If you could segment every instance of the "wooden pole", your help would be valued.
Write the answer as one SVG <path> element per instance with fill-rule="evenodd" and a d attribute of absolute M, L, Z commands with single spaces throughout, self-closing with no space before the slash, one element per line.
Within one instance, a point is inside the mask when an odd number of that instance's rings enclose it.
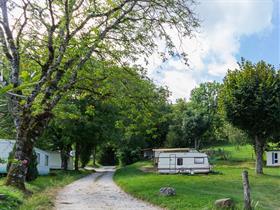
<path fill-rule="evenodd" d="M 248 175 L 248 171 L 244 170 L 242 174 L 243 183 L 244 195 L 244 209 L 247 210 L 252 210 L 251 203 L 250 193 L 250 189 Z"/>

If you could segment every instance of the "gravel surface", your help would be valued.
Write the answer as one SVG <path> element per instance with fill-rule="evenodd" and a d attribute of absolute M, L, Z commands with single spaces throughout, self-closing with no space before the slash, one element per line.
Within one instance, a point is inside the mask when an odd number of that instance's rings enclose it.
<path fill-rule="evenodd" d="M 115 171 L 114 167 L 104 167 L 100 169 L 97 169 L 97 173 L 94 173 L 81 179 L 76 181 L 62 189 L 58 194 L 55 204 L 55 209 L 58 210 L 123 210 L 159 210 L 160 208 L 151 205 L 143 201 L 136 199 L 124 192 L 114 183 L 113 179 L 113 175 Z"/>

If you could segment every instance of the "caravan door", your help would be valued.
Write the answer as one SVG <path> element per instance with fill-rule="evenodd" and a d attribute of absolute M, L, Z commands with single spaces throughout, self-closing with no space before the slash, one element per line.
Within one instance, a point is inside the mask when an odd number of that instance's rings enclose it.
<path fill-rule="evenodd" d="M 174 154 L 170 154 L 169 157 L 169 167 L 170 173 L 176 173 L 176 155 Z"/>

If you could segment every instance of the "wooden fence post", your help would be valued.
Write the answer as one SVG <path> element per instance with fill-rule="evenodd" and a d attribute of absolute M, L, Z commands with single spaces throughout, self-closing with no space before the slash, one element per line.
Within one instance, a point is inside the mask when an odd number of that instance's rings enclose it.
<path fill-rule="evenodd" d="M 243 183 L 244 197 L 244 209 L 247 210 L 252 210 L 251 203 L 250 193 L 250 189 L 248 175 L 248 171 L 244 170 L 242 174 Z"/>

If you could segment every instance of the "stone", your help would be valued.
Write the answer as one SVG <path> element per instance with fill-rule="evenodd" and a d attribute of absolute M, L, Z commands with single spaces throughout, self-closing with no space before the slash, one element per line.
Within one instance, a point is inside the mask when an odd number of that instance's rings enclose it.
<path fill-rule="evenodd" d="M 0 194 L 0 200 L 5 200 L 7 197 L 5 194 Z"/>
<path fill-rule="evenodd" d="M 172 196 L 176 195 L 176 190 L 174 188 L 170 187 L 163 187 L 161 188 L 160 189 L 160 194 L 164 196 Z"/>
<path fill-rule="evenodd" d="M 224 199 L 219 199 L 215 201 L 215 206 L 218 208 L 223 208 L 221 209 L 226 208 L 233 208 L 234 206 L 234 201 L 230 198 L 222 198 Z"/>

